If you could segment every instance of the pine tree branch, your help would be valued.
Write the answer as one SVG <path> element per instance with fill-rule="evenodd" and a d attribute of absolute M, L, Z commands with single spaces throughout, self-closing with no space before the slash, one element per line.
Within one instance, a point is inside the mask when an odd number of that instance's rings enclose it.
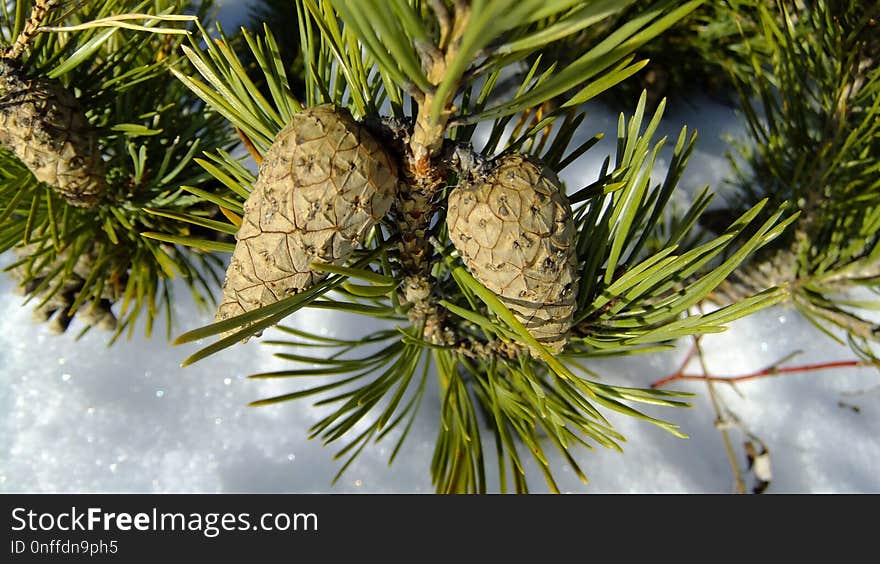
<path fill-rule="evenodd" d="M 302 105 L 288 94 L 286 70 L 279 65 L 271 33 L 244 37 L 272 97 L 258 96 L 233 44 L 222 36 L 202 47 L 194 41 L 185 53 L 202 77 L 177 72 L 180 81 L 233 124 L 250 143 L 253 158 L 265 159 L 279 132 L 298 113 L 327 102 L 348 109 L 402 169 L 394 210 L 374 224 L 359 248 L 343 261 L 309 266 L 323 281 L 290 297 L 182 335 L 179 342 L 226 334 L 188 359 L 190 364 L 275 324 L 302 308 L 312 307 L 410 323 L 386 334 L 378 358 L 359 350 L 378 343 L 370 339 L 332 340 L 335 354 L 280 353 L 289 362 L 316 362 L 320 368 L 296 368 L 258 377 L 282 378 L 312 375 L 328 378 L 316 387 L 259 400 L 258 405 L 321 395 L 319 402 L 336 408 L 311 431 L 326 442 L 342 441 L 343 471 L 369 443 L 382 439 L 392 422 L 404 422 L 414 411 L 422 384 L 419 366 L 436 365 L 443 395 L 442 423 L 431 471 L 438 491 L 486 491 L 484 455 L 479 437 L 488 422 L 504 477 L 516 491 L 527 491 L 521 455 L 531 454 L 552 489 L 556 487 L 545 449 L 552 444 L 583 477 L 571 453 L 577 445 L 619 448 L 621 437 L 602 414 L 609 410 L 647 421 L 683 438 L 676 426 L 637 411 L 632 405 L 683 406 L 678 394 L 600 384 L 583 358 L 657 350 L 682 336 L 719 331 L 730 321 L 782 300 L 782 291 L 763 292 L 706 315 L 686 315 L 752 253 L 774 241 L 794 218 L 764 200 L 730 222 L 719 236 L 700 239 L 689 234 L 709 202 L 705 194 L 679 223 L 668 224 L 665 211 L 696 140 L 686 129 L 678 136 L 665 180 L 655 187 L 650 177 L 665 142 L 655 140 L 664 108 L 647 117 L 644 97 L 631 117 L 620 116 L 617 153 L 596 177 L 571 198 L 571 246 L 580 285 L 573 304 L 576 329 L 570 334 L 539 339 L 513 306 L 521 306 L 480 282 L 451 238 L 446 220 L 450 194 L 463 186 L 479 188 L 496 168 L 511 158 L 529 162 L 549 178 L 593 147 L 601 134 L 580 144 L 571 142 L 585 114 L 556 101 L 557 89 L 576 89 L 573 104 L 617 83 L 640 67 L 631 53 L 700 3 L 658 2 L 571 68 L 541 70 L 537 63 L 530 65 L 510 103 L 497 99 L 501 70 L 523 59 L 542 42 L 527 40 L 535 31 L 551 30 L 538 36 L 557 40 L 590 24 L 591 9 L 614 10 L 612 3 L 597 3 L 588 10 L 575 9 L 574 3 L 476 4 L 461 2 L 416 8 L 399 0 L 385 13 L 373 14 L 375 2 L 300 0 L 298 20 L 305 71 L 305 98 Z M 229 191 L 215 194 L 189 186 L 186 191 L 219 206 L 230 224 L 152 207 L 152 214 L 227 233 L 239 229 L 252 209 L 245 204 L 264 181 L 227 155 L 212 152 L 198 162 Z M 484 147 L 470 146 L 474 122 L 492 119 L 486 108 L 499 112 Z M 474 84 L 472 70 L 494 57 L 483 84 Z M 395 117 L 379 116 L 378 109 L 387 98 Z M 503 56 L 491 51 L 497 44 L 517 47 Z M 304 345 L 319 348 L 332 343 L 308 337 Z M 570 343 L 557 354 L 543 343 Z M 405 104 L 404 91 L 415 94 Z"/>
<path fill-rule="evenodd" d="M 854 3 L 817 3 L 800 12 L 781 0 L 772 9 L 759 2 L 745 2 L 758 18 L 743 30 L 744 45 L 752 59 L 753 71 L 763 81 L 734 76 L 754 147 L 740 146 L 740 151 L 749 171 L 733 162 L 737 176 L 734 182 L 743 201 L 769 195 L 777 201 L 789 201 L 801 211 L 792 231 L 725 282 L 713 298 L 725 304 L 757 290 L 775 286 L 782 288 L 806 317 L 821 326 L 836 326 L 845 330 L 853 342 L 878 341 L 876 325 L 851 312 L 840 295 L 857 286 L 876 286 L 875 272 L 880 262 L 876 225 L 880 212 L 880 185 L 871 180 L 880 118 L 880 86 L 876 69 L 864 63 L 880 55 L 880 48 L 872 37 L 878 13 L 875 8 L 865 11 Z"/>
<path fill-rule="evenodd" d="M 131 335 L 139 319 L 148 335 L 157 317 L 168 313 L 166 330 L 171 334 L 171 296 L 165 285 L 173 278 L 182 278 L 199 307 L 211 307 L 220 259 L 203 253 L 141 237 L 140 232 L 160 231 L 179 239 L 223 238 L 210 228 L 212 212 L 203 201 L 179 189 L 180 184 L 202 184 L 210 178 L 193 159 L 200 150 L 229 146 L 231 140 L 218 115 L 203 114 L 204 107 L 178 83 L 170 82 L 163 76 L 165 64 L 181 64 L 171 53 L 177 43 L 171 36 L 120 32 L 117 27 L 100 29 L 88 25 L 97 13 L 106 16 L 122 5 L 116 0 L 71 4 L 57 19 L 63 32 L 50 31 L 44 24 L 19 64 L 30 85 L 49 83 L 86 109 L 83 127 L 95 135 L 90 144 L 103 167 L 89 172 L 107 184 L 105 191 L 87 213 L 34 177 L 24 164 L 3 150 L 0 156 L 0 252 L 15 247 L 20 257 L 12 272 L 37 308 L 36 315 L 51 322 L 53 329 L 66 330 L 75 315 L 85 326 L 83 333 L 93 326 L 112 330 L 111 343 L 126 332 Z M 150 25 L 163 19 L 190 21 L 194 16 L 167 16 L 167 11 L 186 8 L 185 0 L 164 0 L 149 8 L 157 13 L 108 16 L 144 20 Z M 166 215 L 151 213 L 161 207 Z M 70 30 L 84 24 L 83 31 Z"/>
<path fill-rule="evenodd" d="M 50 15 L 50 12 L 60 4 L 60 0 L 36 0 L 33 5 L 31 14 L 23 29 L 16 38 L 13 44 L 7 47 L 0 56 L 2 58 L 13 60 L 18 60 L 21 56 L 35 35 L 41 31 L 41 27 Z"/>

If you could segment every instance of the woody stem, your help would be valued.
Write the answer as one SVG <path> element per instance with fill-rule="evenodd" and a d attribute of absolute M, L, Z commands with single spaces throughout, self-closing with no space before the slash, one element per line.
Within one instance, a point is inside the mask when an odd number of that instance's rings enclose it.
<path fill-rule="evenodd" d="M 36 0 L 32 9 L 30 17 L 17 37 L 14 43 L 5 50 L 0 57 L 14 60 L 19 58 L 27 47 L 30 42 L 37 33 L 51 10 L 59 4 L 61 0 Z"/>
<path fill-rule="evenodd" d="M 790 374 L 802 373 L 839 368 L 877 367 L 879 362 L 848 360 L 846 361 L 834 361 L 819 363 L 786 367 L 774 366 L 746 374 L 726 377 L 710 376 L 702 374 L 687 374 L 679 372 L 650 383 L 652 388 L 659 388 L 676 381 L 688 380 L 693 381 L 706 381 L 733 385 L 740 382 Z"/>
<path fill-rule="evenodd" d="M 424 325 L 424 336 L 438 343 L 446 340 L 442 335 L 442 315 L 432 296 L 434 285 L 430 278 L 431 258 L 434 254 L 428 241 L 430 223 L 438 208 L 438 196 L 446 182 L 447 171 L 438 161 L 442 149 L 449 118 L 452 112 L 450 96 L 443 100 L 436 100 L 436 87 L 441 83 L 449 65 L 456 55 L 460 38 L 470 14 L 468 6 L 457 5 L 453 15 L 444 9 L 437 13 L 445 30 L 439 46 L 433 45 L 422 50 L 423 66 L 432 88 L 418 99 L 418 111 L 413 132 L 405 149 L 401 187 L 396 204 L 396 223 L 401 236 L 400 257 L 405 278 L 402 300 L 411 304 L 410 317 L 414 325 Z M 438 117 L 432 119 L 432 109 L 435 104 L 442 106 Z"/>

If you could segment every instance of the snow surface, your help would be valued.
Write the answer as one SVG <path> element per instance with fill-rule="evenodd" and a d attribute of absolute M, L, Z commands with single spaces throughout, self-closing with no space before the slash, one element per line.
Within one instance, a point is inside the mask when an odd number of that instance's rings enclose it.
<path fill-rule="evenodd" d="M 231 348 L 183 370 L 178 364 L 206 342 L 173 347 L 159 334 L 150 341 L 139 335 L 106 348 L 106 335 L 93 330 L 77 343 L 78 322 L 63 336 L 50 335 L 44 325 L 34 324 L 7 276 L 0 283 L 0 492 L 432 492 L 429 467 L 437 430 L 439 392 L 431 387 L 405 446 L 391 468 L 386 464 L 395 437 L 367 448 L 334 487 L 329 483 L 341 464 L 332 457 L 338 445 L 324 446 L 306 438 L 307 428 L 327 412 L 303 400 L 262 408 L 246 408 L 246 402 L 305 387 L 309 382 L 247 380 L 244 375 L 290 367 L 257 340 Z M 769 450 L 774 478 L 767 492 L 880 492 L 880 386 L 876 369 L 838 369 L 768 378 L 742 384 L 735 390 L 720 384 L 716 390 L 747 431 L 760 438 Z M 607 416 L 628 439 L 623 453 L 602 449 L 574 453 L 591 480 L 585 487 L 557 453 L 550 453 L 561 490 L 572 492 L 731 492 L 734 481 L 704 382 L 682 382 L 674 388 L 695 393 L 692 409 L 648 408 L 647 413 L 679 424 L 691 438 L 682 441 L 647 423 L 612 413 Z M 703 339 L 708 368 L 719 375 L 739 374 L 766 367 L 797 349 L 803 351 L 794 361 L 799 364 L 854 358 L 849 350 L 832 342 L 792 310 L 779 306 L 734 323 L 729 331 Z M 661 129 L 674 140 L 682 124 L 697 128 L 702 135 L 682 184 L 686 195 L 708 183 L 717 186 L 727 173 L 722 135 L 743 133 L 733 110 L 706 101 L 668 111 Z M 673 353 L 590 362 L 590 367 L 611 384 L 643 386 L 677 369 L 688 343 Z M 612 150 L 618 115 L 596 105 L 581 127 L 585 137 L 605 130 L 607 138 L 563 174 L 572 190 L 593 180 L 600 161 Z M 376 326 L 352 316 L 306 310 L 286 323 L 333 336 L 356 336 Z M 211 322 L 211 313 L 197 310 L 181 287 L 178 291 L 175 334 Z M 738 427 L 729 430 L 740 467 L 745 471 L 744 434 Z M 244 4 L 225 2 L 239 13 L 224 12 L 226 30 L 233 30 Z M 547 491 L 541 474 L 530 466 L 528 479 L 534 492 Z M 498 487 L 493 469 L 489 469 L 490 488 Z"/>

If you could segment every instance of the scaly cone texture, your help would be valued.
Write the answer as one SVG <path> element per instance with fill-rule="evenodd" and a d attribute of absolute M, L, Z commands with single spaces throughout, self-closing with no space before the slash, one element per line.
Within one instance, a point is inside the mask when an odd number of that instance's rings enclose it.
<path fill-rule="evenodd" d="M 50 283 L 45 280 L 64 263 L 69 262 L 69 254 L 66 250 L 58 254 L 53 260 L 41 265 L 38 272 L 28 273 L 22 265 L 11 270 L 12 276 L 21 282 L 17 289 L 20 294 L 29 296 L 35 294 L 34 301 L 37 305 L 33 312 L 33 319 L 38 322 L 49 322 L 49 329 L 52 333 L 60 334 L 66 331 L 75 315 L 84 325 L 95 326 L 104 330 L 115 330 L 118 321 L 110 308 L 120 295 L 111 284 L 105 286 L 98 301 L 84 301 L 74 312 L 73 307 L 85 283 L 95 266 L 95 248 L 77 257 L 71 272 L 62 281 Z M 38 252 L 37 246 L 32 244 L 15 248 L 16 256 L 23 257 Z"/>
<path fill-rule="evenodd" d="M 307 289 L 326 275 L 310 268 L 312 262 L 338 264 L 344 263 L 374 224 L 387 214 L 397 189 L 397 166 L 390 156 L 365 128 L 356 122 L 347 110 L 327 104 L 306 109 L 296 114 L 275 139 L 260 165 L 258 178 L 244 206 L 243 222 L 237 234 L 237 242 L 227 273 L 222 302 L 215 317 L 219 321 L 256 309 Z"/>
<path fill-rule="evenodd" d="M 567 342 L 576 302 L 578 278 L 574 236 L 575 230 L 571 208 L 556 173 L 524 155 L 514 154 L 501 158 L 483 182 L 458 186 L 449 195 L 447 222 L 450 239 L 459 251 L 466 266 L 476 279 L 497 295 L 534 337 L 553 352 L 560 352 Z"/>
<path fill-rule="evenodd" d="M 0 58 L 0 144 L 22 161 L 38 180 L 49 185 L 71 205 L 79 207 L 92 207 L 106 190 L 105 167 L 97 142 L 97 133 L 88 122 L 84 113 L 75 97 L 58 83 L 50 80 L 26 78 L 12 61 Z"/>

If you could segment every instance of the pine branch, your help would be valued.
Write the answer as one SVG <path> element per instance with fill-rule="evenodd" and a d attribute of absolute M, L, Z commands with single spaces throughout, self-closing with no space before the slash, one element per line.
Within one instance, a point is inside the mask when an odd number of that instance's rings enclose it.
<path fill-rule="evenodd" d="M 200 150 L 230 146 L 231 139 L 221 117 L 210 113 L 178 83 L 168 81 L 163 75 L 166 66 L 183 64 L 172 52 L 180 41 L 157 24 L 162 21 L 189 22 L 193 17 L 167 13 L 187 10 L 188 3 L 176 0 L 151 4 L 106 0 L 57 9 L 54 27 L 40 26 L 20 60 L 7 62 L 25 77 L 23 90 L 4 91 L 3 97 L 18 96 L 26 104 L 40 84 L 49 84 L 49 105 L 54 96 L 66 96 L 85 110 L 80 127 L 100 165 L 86 172 L 105 188 L 89 200 L 59 192 L 51 176 L 36 176 L 12 153 L 0 149 L 0 252 L 14 248 L 18 258 L 11 268 L 26 295 L 37 304 L 36 316 L 42 320 L 50 318 L 55 331 L 66 331 L 74 315 L 84 323 L 86 332 L 93 325 L 112 330 L 111 343 L 126 331 L 130 336 L 140 318 L 148 335 L 164 309 L 167 319 L 166 332 L 170 334 L 172 305 L 167 280 L 182 277 L 198 304 L 211 306 L 219 262 L 218 258 L 139 236 L 139 231 L 159 231 L 190 238 L 202 225 L 191 227 L 150 212 L 155 208 L 196 216 L 207 222 L 214 211 L 179 188 L 180 184 L 203 184 L 210 178 L 193 160 Z M 151 33 L 122 31 L 116 23 L 141 22 Z M 46 160 L 54 159 L 55 141 L 48 141 Z M 15 29 L 5 29 L 3 35 L 13 40 Z M 126 7 L 140 12 L 119 14 Z M 28 1 L 16 13 L 25 14 Z"/>
<path fill-rule="evenodd" d="M 617 154 L 592 182 L 571 194 L 572 210 L 559 221 L 572 223 L 569 246 L 579 285 L 570 303 L 572 331 L 544 339 L 520 302 L 489 288 L 451 236 L 447 222 L 452 192 L 482 187 L 505 162 L 527 163 L 550 189 L 565 190 L 553 173 L 579 159 L 602 135 L 580 144 L 571 143 L 584 115 L 572 107 L 634 73 L 632 52 L 699 5 L 658 2 L 565 68 L 539 72 L 536 63 L 508 101 L 499 101 L 496 89 L 502 69 L 522 62 L 529 54 L 617 12 L 610 2 L 585 7 L 566 2 L 537 5 L 396 2 L 384 12 L 369 2 L 299 0 L 298 24 L 305 71 L 305 100 L 295 99 L 271 31 L 244 35 L 249 54 L 242 56 L 222 33 L 201 48 L 194 40 L 185 52 L 200 78 L 178 70 L 177 78 L 240 131 L 260 165 L 256 176 L 234 159 L 218 152 L 199 162 L 228 192 L 221 196 L 187 188 L 222 208 L 227 221 L 155 211 L 163 217 L 227 233 L 263 226 L 262 209 L 271 216 L 276 194 L 286 197 L 278 178 L 297 174 L 283 159 L 319 162 L 320 155 L 307 155 L 285 126 L 302 116 L 329 115 L 326 103 L 348 108 L 362 134 L 374 136 L 396 164 L 398 188 L 389 213 L 365 225 L 364 236 L 352 253 L 309 264 L 311 282 L 288 297 L 265 294 L 244 312 L 180 335 L 179 343 L 221 334 L 221 338 L 186 360 L 188 365 L 275 325 L 305 307 L 330 309 L 394 322 L 396 327 L 356 340 L 326 339 L 287 329 L 300 339 L 272 343 L 283 347 L 313 347 L 314 354 L 279 353 L 280 358 L 317 365 L 253 376 L 261 378 L 320 376 L 322 384 L 255 402 L 260 405 L 310 397 L 336 408 L 311 430 L 326 443 L 341 441 L 342 472 L 368 444 L 399 430 L 401 442 L 419 404 L 427 377 L 435 370 L 443 396 L 432 474 L 438 492 L 486 491 L 484 434 L 493 437 L 504 486 L 526 492 L 523 456 L 528 451 L 544 473 L 550 490 L 556 488 L 544 448 L 553 446 L 584 476 L 573 458 L 576 445 L 618 448 L 622 439 L 602 413 L 612 410 L 646 421 L 682 437 L 676 426 L 639 412 L 633 405 L 684 406 L 679 394 L 601 384 L 585 364 L 589 357 L 655 351 L 679 337 L 723 330 L 726 323 L 783 299 L 785 293 L 772 289 L 706 315 L 688 317 L 688 310 L 711 294 L 750 254 L 776 240 L 795 217 L 763 201 L 731 220 L 720 235 L 697 240 L 689 234 L 709 202 L 706 194 L 679 223 L 670 224 L 665 210 L 696 140 L 685 128 L 677 139 L 666 180 L 654 187 L 650 176 L 665 140 L 654 141 L 664 106 L 648 119 L 644 97 L 629 120 L 621 115 Z M 477 150 L 469 145 L 474 123 L 494 120 L 487 144 Z M 252 58 L 262 72 L 268 97 L 255 88 L 241 57 Z M 297 223 L 313 217 L 294 208 L 290 237 L 313 237 Z M 253 288 L 278 288 L 262 281 L 289 276 L 282 270 L 258 276 Z M 550 99 L 569 89 L 577 94 L 565 107 L 553 106 Z M 301 135 L 337 136 L 326 128 L 339 117 L 327 117 L 324 125 Z M 294 158 L 281 152 L 282 143 L 297 145 Z M 164 239 L 198 247 L 205 243 L 176 237 Z M 386 98 L 394 117 L 377 114 Z M 511 135 L 508 127 L 517 115 L 521 118 Z M 291 264 L 302 248 L 290 249 Z"/>
<path fill-rule="evenodd" d="M 757 13 L 758 31 L 745 31 L 759 36 L 758 43 L 747 39 L 755 75 L 763 79 L 738 80 L 739 93 L 753 145 L 739 145 L 741 163 L 733 161 L 737 175 L 734 182 L 743 204 L 768 196 L 777 202 L 789 202 L 801 211 L 792 231 L 763 253 L 755 263 L 732 276 L 721 290 L 720 301 L 735 301 L 739 296 L 773 286 L 783 287 L 801 313 L 821 327 L 836 326 L 843 329 L 860 350 L 878 339 L 878 329 L 849 306 L 841 293 L 857 286 L 876 287 L 880 250 L 876 234 L 880 219 L 880 184 L 874 179 L 878 152 L 877 132 L 880 122 L 880 75 L 874 62 L 880 55 L 880 44 L 875 40 L 878 11 L 853 2 L 834 3 L 818 2 L 805 10 L 795 11 L 788 2 L 779 1 L 773 9 L 755 0 L 750 8 Z"/>
<path fill-rule="evenodd" d="M 61 0 L 35 0 L 30 17 L 19 34 L 17 36 L 14 43 L 5 48 L 2 54 L 2 58 L 13 60 L 19 59 L 30 42 L 37 33 L 50 14 L 59 4 Z"/>

